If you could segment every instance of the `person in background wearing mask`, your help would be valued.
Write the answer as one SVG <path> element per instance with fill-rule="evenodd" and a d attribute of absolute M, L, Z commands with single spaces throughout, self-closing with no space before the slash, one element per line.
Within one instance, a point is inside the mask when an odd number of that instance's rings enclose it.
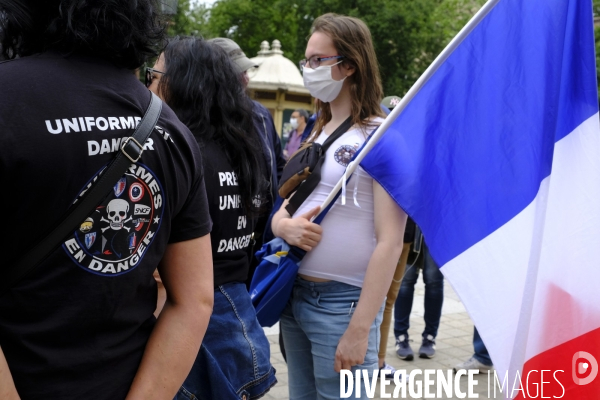
<path fill-rule="evenodd" d="M 298 109 L 293 112 L 291 116 L 290 123 L 293 129 L 290 133 L 288 141 L 283 152 L 284 158 L 288 159 L 297 151 L 301 144 L 302 140 L 302 135 L 307 124 L 309 117 L 308 112 L 303 109 Z"/>
<path fill-rule="evenodd" d="M 352 201 L 343 206 L 339 198 L 319 226 L 309 220 L 318 213 L 323 200 L 342 176 L 350 159 L 384 119 L 380 103 L 383 96 L 377 60 L 369 30 L 360 19 L 333 14 L 325 14 L 314 21 L 305 53 L 306 59 L 301 62 L 305 86 L 316 99 L 318 114 L 313 133 L 307 141 L 321 143 L 349 117 L 354 125 L 328 148 L 321 171 L 321 181 L 293 217 L 286 211 L 287 199 L 272 219 L 273 234 L 308 252 L 302 261 L 292 294 L 281 317 L 280 325 L 286 345 L 290 399 L 340 399 L 340 370 L 345 369 L 373 371 L 378 369 L 378 339 L 385 295 L 389 289 L 403 246 L 403 235 L 406 215 L 383 188 L 359 166 L 348 182 L 348 187 L 356 187 L 357 208 Z M 363 385 L 361 398 L 367 398 Z"/>

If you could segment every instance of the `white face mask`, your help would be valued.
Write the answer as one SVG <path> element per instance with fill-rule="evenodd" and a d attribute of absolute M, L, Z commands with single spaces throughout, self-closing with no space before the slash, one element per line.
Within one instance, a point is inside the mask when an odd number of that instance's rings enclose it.
<path fill-rule="evenodd" d="M 303 78 L 305 87 L 309 90 L 310 94 L 323 102 L 328 103 L 336 99 L 342 88 L 345 78 L 339 81 L 334 80 L 332 76 L 332 67 L 341 63 L 341 61 L 335 64 L 324 66 L 320 66 L 314 69 L 308 68 L 303 68 Z"/>
<path fill-rule="evenodd" d="M 298 127 L 298 122 L 297 118 L 291 118 L 290 121 L 290 125 L 291 125 L 293 129 L 297 129 Z"/>

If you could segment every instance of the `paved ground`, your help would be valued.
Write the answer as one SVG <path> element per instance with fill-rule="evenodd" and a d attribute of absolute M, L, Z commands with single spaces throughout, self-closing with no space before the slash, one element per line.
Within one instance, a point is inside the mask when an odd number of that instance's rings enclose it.
<path fill-rule="evenodd" d="M 409 372 L 414 369 L 441 369 L 445 371 L 466 360 L 472 356 L 473 352 L 472 342 L 473 330 L 473 324 L 458 297 L 446 281 L 445 288 L 445 297 L 440 326 L 436 343 L 437 352 L 433 359 L 423 359 L 417 358 L 412 361 L 402 361 L 395 354 L 395 340 L 391 328 L 388 342 L 386 362 L 398 369 L 405 369 Z M 265 330 L 271 344 L 272 363 L 276 369 L 278 382 L 263 399 L 269 400 L 288 400 L 287 373 L 287 368 L 279 349 L 278 340 L 278 325 Z M 409 336 L 415 340 L 411 345 L 416 353 L 420 345 L 420 338 L 424 327 L 423 316 L 423 302 L 424 288 L 421 278 L 416 286 Z M 494 397 L 492 382 L 490 384 L 490 393 L 488 397 L 488 378 L 487 374 L 476 375 L 477 383 L 474 392 L 479 394 L 479 399 L 502 399 L 499 390 Z M 467 387 L 467 378 L 463 376 L 461 380 L 461 390 L 466 393 Z M 380 390 L 378 386 L 375 399 L 379 399 Z M 458 397 L 439 397 L 445 399 L 454 399 Z M 407 392 L 407 398 L 413 399 Z M 388 389 L 388 394 L 394 391 Z M 436 394 L 436 389 L 431 391 Z"/>

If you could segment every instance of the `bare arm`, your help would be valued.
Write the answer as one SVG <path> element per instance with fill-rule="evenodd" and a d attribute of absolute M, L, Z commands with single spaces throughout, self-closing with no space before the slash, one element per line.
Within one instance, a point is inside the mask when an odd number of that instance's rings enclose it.
<path fill-rule="evenodd" d="M 375 180 L 373 185 L 374 203 L 374 219 L 376 239 L 376 247 L 370 259 L 358 304 L 346 331 L 340 340 L 336 352 L 334 368 L 338 373 L 342 369 L 349 369 L 353 366 L 363 364 L 368 345 L 369 330 L 380 308 L 389 289 L 394 272 L 403 247 L 403 235 L 407 217 L 405 213 Z"/>
<path fill-rule="evenodd" d="M 273 216 L 271 224 L 272 231 L 275 236 L 283 238 L 289 244 L 298 247 L 306 251 L 310 251 L 320 242 L 322 233 L 322 228 L 317 224 L 310 221 L 313 216 L 317 215 L 320 207 L 316 207 L 305 214 L 292 218 L 285 208 L 290 201 L 285 200 L 278 211 Z"/>
<path fill-rule="evenodd" d="M 157 306 L 154 313 L 154 317 L 158 318 L 165 304 L 167 296 L 166 291 L 159 273 L 157 268 L 157 270 L 155 270 L 153 275 L 155 280 L 157 284 Z"/>
<path fill-rule="evenodd" d="M 214 298 L 212 258 L 210 236 L 208 234 L 200 238 L 169 245 L 158 269 L 167 293 L 167 299 L 148 342 L 140 365 L 126 400 L 172 399 L 187 376 L 197 355 L 211 315 Z"/>
<path fill-rule="evenodd" d="M 7 400 L 20 400 L 20 396 L 19 396 L 15 387 L 14 382 L 4 355 L 2 350 L 0 347 L 0 399 Z"/>

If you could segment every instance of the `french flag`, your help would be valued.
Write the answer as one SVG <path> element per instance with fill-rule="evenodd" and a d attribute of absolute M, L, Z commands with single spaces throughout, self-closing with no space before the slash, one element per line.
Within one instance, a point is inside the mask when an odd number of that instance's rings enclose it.
<path fill-rule="evenodd" d="M 600 134 L 592 6 L 591 0 L 490 0 L 478 20 L 402 110 L 391 115 L 391 126 L 360 164 L 421 227 L 433 257 L 462 300 L 479 331 L 491 355 L 507 398 L 600 399 L 600 377 L 597 370 L 600 359 Z"/>

